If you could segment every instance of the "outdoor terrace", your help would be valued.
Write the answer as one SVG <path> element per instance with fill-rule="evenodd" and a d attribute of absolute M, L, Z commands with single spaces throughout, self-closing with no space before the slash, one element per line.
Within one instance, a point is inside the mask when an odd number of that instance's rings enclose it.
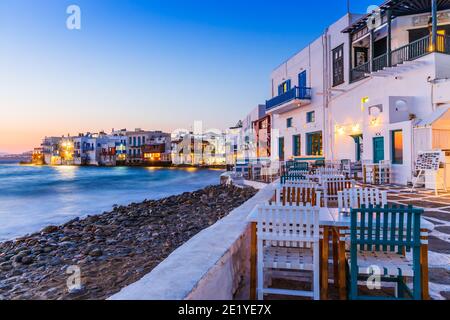
<path fill-rule="evenodd" d="M 139 281 L 116 294 L 111 299 L 167 299 L 185 300 L 220 299 L 231 300 L 254 299 L 256 295 L 256 241 L 253 221 L 251 217 L 257 207 L 272 201 L 278 201 L 275 193 L 280 191 L 280 181 L 265 183 L 239 179 L 230 172 L 227 176 L 239 184 L 256 187 L 260 189 L 258 194 L 218 223 L 203 231 L 177 250 L 149 274 Z M 437 196 L 431 191 L 422 189 L 412 192 L 404 186 L 392 185 L 365 185 L 358 183 L 357 188 L 366 187 L 387 192 L 387 200 L 390 205 L 412 205 L 416 208 L 424 208 L 423 218 L 424 224 L 429 230 L 426 241 L 422 242 L 422 250 L 428 271 L 424 269 L 423 299 L 428 298 L 428 291 L 430 299 L 450 299 L 450 193 L 442 193 Z M 327 246 L 326 263 L 321 265 L 321 299 L 337 300 L 346 298 L 337 276 L 342 275 L 334 263 L 336 252 L 333 246 L 336 240 L 329 235 L 329 241 L 323 241 L 321 247 Z M 287 277 L 282 274 L 279 278 L 273 277 L 272 286 L 303 291 L 311 289 L 311 284 L 300 282 L 294 277 Z M 394 288 L 389 287 L 378 290 L 370 290 L 366 287 L 360 285 L 359 290 L 371 298 L 395 297 Z M 277 292 L 281 294 L 267 294 L 264 299 L 306 299 L 302 298 L 284 296 L 282 291 Z M 337 212 L 330 203 L 323 208 L 324 212 Z M 333 217 L 342 223 L 346 219 L 339 215 Z M 259 181 L 265 180 L 254 177 Z"/>

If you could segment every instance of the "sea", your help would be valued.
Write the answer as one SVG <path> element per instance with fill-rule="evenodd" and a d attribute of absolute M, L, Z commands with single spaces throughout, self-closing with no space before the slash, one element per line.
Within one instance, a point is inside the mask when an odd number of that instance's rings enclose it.
<path fill-rule="evenodd" d="M 11 240 L 40 230 L 44 227 L 50 225 L 60 225 L 74 218 L 98 214 L 112 210 L 114 205 L 125 205 L 146 200 L 155 200 L 174 195 L 201 189 L 207 186 L 219 184 L 220 176 L 223 171 L 191 168 L 117 167 L 35 166 L 29 165 L 21 165 L 12 161 L 0 161 L 0 241 Z"/>

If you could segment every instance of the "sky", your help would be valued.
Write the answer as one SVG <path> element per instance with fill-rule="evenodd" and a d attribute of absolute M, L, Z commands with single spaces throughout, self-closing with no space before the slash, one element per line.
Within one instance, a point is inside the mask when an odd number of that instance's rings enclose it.
<path fill-rule="evenodd" d="M 224 129 L 234 125 L 254 107 L 270 97 L 270 73 L 277 66 L 319 36 L 327 26 L 345 14 L 347 10 L 347 0 L 308 1 L 252 0 L 0 0 L 0 152 L 18 153 L 30 150 L 39 145 L 43 136 L 56 136 L 125 128 L 132 130 L 136 128 L 170 131 L 180 128 L 191 129 L 195 120 L 201 120 L 205 129 L 212 128 Z M 77 4 L 81 10 L 81 30 L 69 30 L 66 26 L 67 6 Z M 381 0 L 351 0 L 351 12 L 365 13 L 369 5 L 380 4 Z"/>

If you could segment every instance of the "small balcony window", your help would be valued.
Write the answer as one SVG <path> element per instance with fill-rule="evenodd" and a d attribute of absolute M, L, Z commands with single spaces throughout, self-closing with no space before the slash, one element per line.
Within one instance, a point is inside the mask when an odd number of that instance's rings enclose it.
<path fill-rule="evenodd" d="M 312 112 L 308 112 L 306 115 L 306 122 L 309 123 L 314 123 L 315 121 L 315 111 L 310 111 Z"/>

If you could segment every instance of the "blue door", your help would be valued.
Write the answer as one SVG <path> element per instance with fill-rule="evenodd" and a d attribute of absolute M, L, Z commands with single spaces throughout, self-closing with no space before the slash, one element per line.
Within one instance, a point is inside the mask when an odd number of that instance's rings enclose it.
<path fill-rule="evenodd" d="M 384 156 L 384 137 L 378 137 L 373 139 L 373 147 L 374 163 L 377 164 L 385 159 Z"/>
<path fill-rule="evenodd" d="M 280 161 L 284 161 L 285 154 L 284 149 L 285 148 L 284 143 L 284 137 L 280 137 L 279 140 L 279 159 Z"/>
<path fill-rule="evenodd" d="M 302 98 L 306 96 L 306 89 L 305 89 L 307 86 L 307 73 L 305 70 L 298 75 L 298 82 L 300 98 Z"/>

